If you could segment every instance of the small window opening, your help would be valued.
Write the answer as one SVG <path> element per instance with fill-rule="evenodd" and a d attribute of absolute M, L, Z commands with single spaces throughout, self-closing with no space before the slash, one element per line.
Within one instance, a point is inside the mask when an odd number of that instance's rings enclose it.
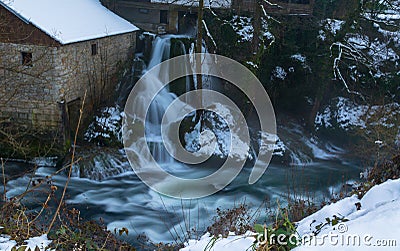
<path fill-rule="evenodd" d="M 32 53 L 30 52 L 21 52 L 22 58 L 22 65 L 27 66 L 33 67 L 31 66 L 33 66 L 32 59 Z"/>
<path fill-rule="evenodd" d="M 160 10 L 160 23 L 163 24 L 168 24 L 168 11 L 166 10 Z"/>
<path fill-rule="evenodd" d="M 91 47 L 91 54 L 93 55 L 97 55 L 98 51 L 97 50 L 97 44 L 92 44 Z"/>
<path fill-rule="evenodd" d="M 139 13 L 145 14 L 149 14 L 149 9 L 139 8 L 138 12 L 139 10 Z"/>

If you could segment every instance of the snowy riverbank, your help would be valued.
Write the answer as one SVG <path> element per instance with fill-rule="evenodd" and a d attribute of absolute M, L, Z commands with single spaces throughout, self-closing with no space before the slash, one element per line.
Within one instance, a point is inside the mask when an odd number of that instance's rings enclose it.
<path fill-rule="evenodd" d="M 297 223 L 297 231 L 300 237 L 299 243 L 302 243 L 294 250 L 396 250 L 400 244 L 400 179 L 396 180 L 389 180 L 382 184 L 375 186 L 370 190 L 360 199 L 355 195 L 343 199 L 330 205 L 325 206 L 320 210 Z M 191 251 L 204 250 L 207 246 L 207 250 L 224 251 L 230 251 L 234 250 L 241 251 L 250 250 L 255 240 L 254 234 L 248 233 L 246 235 L 238 236 L 231 235 L 228 238 L 215 240 L 214 238 L 204 235 L 199 241 L 192 240 L 180 251 Z"/>

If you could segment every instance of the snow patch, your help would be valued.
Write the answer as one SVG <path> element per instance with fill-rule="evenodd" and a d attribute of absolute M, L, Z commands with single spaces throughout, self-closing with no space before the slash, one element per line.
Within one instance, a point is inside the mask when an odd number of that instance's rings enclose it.
<path fill-rule="evenodd" d="M 383 106 L 377 105 L 371 106 L 359 105 L 348 99 L 343 97 L 338 97 L 336 103 L 336 104 L 326 107 L 324 111 L 318 113 L 315 120 L 316 129 L 325 128 L 332 128 L 336 123 L 340 129 L 348 130 L 353 127 L 359 127 L 364 129 L 368 126 L 382 125 L 388 128 L 391 128 L 396 126 L 400 112 L 400 105 L 396 103 L 387 104 Z"/>
<path fill-rule="evenodd" d="M 119 140 L 121 139 L 120 132 L 121 128 L 121 124 L 123 113 L 116 107 L 106 107 L 101 110 L 101 114 L 95 117 L 93 122 L 89 126 L 87 131 L 86 131 L 84 136 L 86 140 L 90 142 L 97 138 L 101 137 L 104 138 L 109 139 L 113 136 L 117 136 Z"/>
<path fill-rule="evenodd" d="M 234 31 L 239 35 L 239 39 L 238 42 L 247 42 L 252 40 L 253 36 L 254 29 L 252 25 L 251 18 L 249 17 L 237 16 L 235 15 L 230 22 L 229 22 Z"/>
<path fill-rule="evenodd" d="M 334 35 L 336 35 L 338 31 L 340 31 L 345 23 L 345 21 L 334 19 L 329 19 L 329 18 L 325 20 L 325 29 L 332 33 Z"/>
<path fill-rule="evenodd" d="M 254 238 L 255 234 L 251 232 L 247 232 L 246 234 L 242 235 L 236 235 L 233 233 L 229 233 L 228 238 L 218 237 L 215 242 L 215 237 L 207 233 L 200 238 L 200 240 L 190 240 L 185 244 L 185 248 L 180 249 L 180 251 L 202 251 L 206 250 L 213 251 L 230 251 L 235 250 L 240 251 L 251 250 L 251 247 L 256 239 Z"/>
<path fill-rule="evenodd" d="M 21 246 L 17 246 L 17 244 L 15 240 L 10 240 L 11 237 L 7 235 L 0 235 L 0 250 L 7 251 L 11 251 L 13 247 L 15 247 L 19 250 L 18 248 L 22 247 L 22 246 L 27 248 L 24 250 L 37 250 L 34 248 L 39 248 L 40 251 L 43 251 L 48 250 L 47 247 L 52 241 L 48 239 L 46 234 L 36 237 L 32 237 L 27 240 L 23 241 L 27 244 L 25 244 Z"/>
<path fill-rule="evenodd" d="M 276 66 L 272 73 L 272 76 L 276 78 L 277 79 L 285 80 L 285 79 L 287 76 L 287 72 L 280 66 Z"/>
<path fill-rule="evenodd" d="M 334 36 L 340 31 L 345 23 L 345 21 L 341 20 L 333 19 L 327 18 L 329 19 L 322 20 L 320 25 L 322 26 L 322 30 L 319 31 L 319 33 L 318 38 L 323 41 L 325 41 L 327 37 L 327 32 Z"/>

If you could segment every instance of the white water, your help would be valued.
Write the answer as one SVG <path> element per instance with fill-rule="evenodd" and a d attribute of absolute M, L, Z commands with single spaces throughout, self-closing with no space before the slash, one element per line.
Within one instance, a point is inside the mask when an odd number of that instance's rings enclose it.
<path fill-rule="evenodd" d="M 139 106 L 143 104 L 151 103 L 146 119 L 146 126 L 145 131 L 146 135 L 146 139 L 151 148 L 151 152 L 155 160 L 160 163 L 172 163 L 173 159 L 164 147 L 161 135 L 161 125 L 163 117 L 167 109 L 176 98 L 177 98 L 175 94 L 169 91 L 168 87 L 162 89 L 154 100 L 148 93 L 154 93 L 165 85 L 164 84 L 161 79 L 168 79 L 168 77 L 162 75 L 169 74 L 169 69 L 163 69 L 163 71 L 159 71 L 158 73 L 149 75 L 147 81 L 149 84 L 145 86 L 145 89 L 141 90 L 135 98 L 134 104 Z M 153 43 L 153 48 L 148 66 L 143 73 L 144 74 L 155 66 L 170 58 L 171 50 L 171 38 L 179 38 L 183 36 L 167 35 L 165 36 L 156 38 Z M 180 54 L 186 54 L 186 49 L 183 43 L 181 41 L 177 42 L 180 50 Z M 190 91 L 190 78 L 186 76 L 186 84 L 185 82 L 186 91 Z M 141 155 L 140 149 L 134 146 L 132 148 L 138 150 L 139 159 Z M 166 122 L 170 123 L 174 121 L 173 118 L 167 118 Z M 189 72 L 186 65 L 174 66 L 175 67 L 185 67 L 187 73 Z M 138 165 L 146 165 L 142 157 L 142 161 Z M 178 112 L 176 110 L 173 114 Z"/>

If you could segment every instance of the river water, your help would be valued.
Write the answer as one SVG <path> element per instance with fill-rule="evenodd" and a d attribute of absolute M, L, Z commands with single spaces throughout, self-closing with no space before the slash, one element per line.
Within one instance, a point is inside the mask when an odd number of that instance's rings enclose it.
<path fill-rule="evenodd" d="M 211 223 L 217 208 L 231 208 L 241 203 L 246 203 L 253 212 L 259 209 L 258 222 L 262 223 L 269 220 L 265 214 L 279 204 L 284 206 L 288 198 L 287 192 L 291 191 L 289 196 L 300 198 L 309 198 L 318 202 L 328 199 L 346 184 L 359 178 L 362 167 L 351 161 L 346 161 L 345 150 L 330 143 L 308 135 L 296 124 L 282 126 L 278 125 L 278 135 L 280 130 L 284 136 L 281 140 L 285 143 L 286 154 L 291 161 L 285 161 L 277 154 L 273 159 L 266 172 L 258 182 L 252 185 L 248 184 L 252 161 L 248 161 L 245 167 L 232 183 L 217 193 L 204 198 L 193 200 L 183 200 L 166 197 L 154 192 L 139 179 L 131 168 L 123 150 L 113 149 L 110 154 L 104 155 L 105 148 L 93 148 L 94 155 L 102 155 L 104 160 L 100 165 L 109 173 L 100 179 L 92 177 L 83 178 L 76 174 L 70 181 L 66 198 L 68 206 L 80 209 L 82 218 L 97 220 L 102 218 L 110 230 L 124 227 L 129 229 L 128 240 L 135 244 L 137 235 L 144 233 L 154 241 L 170 242 L 183 237 L 189 230 L 196 229 L 200 236 Z M 7 193 L 8 198 L 23 193 L 31 177 L 42 178 L 53 174 L 56 170 L 51 161 L 42 161 L 35 172 L 30 171 L 33 164 L 10 162 L 6 163 Z M 157 145 L 157 140 L 152 140 L 152 149 L 163 168 L 181 177 L 189 178 L 205 176 L 217 169 L 222 160 L 213 158 L 198 166 L 190 166 L 176 162 L 165 156 L 165 150 Z M 169 57 L 165 51 L 169 49 L 169 36 L 155 40 L 152 59 L 149 67 Z M 23 201 L 29 207 L 35 209 L 46 200 L 46 193 L 37 192 L 26 196 Z M 66 181 L 66 174 L 62 173 L 51 178 L 60 192 Z M 165 89 L 164 97 L 166 105 L 173 100 L 174 96 Z M 153 111 L 162 113 L 164 108 L 152 107 Z M 186 89 L 190 88 L 190 83 L 186 82 Z M 157 139 L 159 135 L 152 135 L 153 139 Z M 148 116 L 154 118 L 158 120 L 158 116 Z M 151 124 L 157 124 L 153 120 Z M 20 174 L 26 172 L 25 176 Z"/>

